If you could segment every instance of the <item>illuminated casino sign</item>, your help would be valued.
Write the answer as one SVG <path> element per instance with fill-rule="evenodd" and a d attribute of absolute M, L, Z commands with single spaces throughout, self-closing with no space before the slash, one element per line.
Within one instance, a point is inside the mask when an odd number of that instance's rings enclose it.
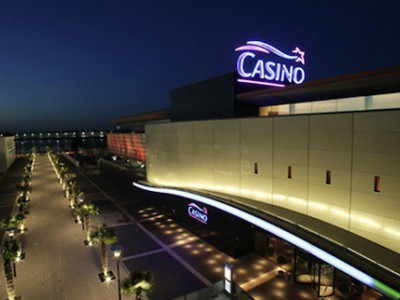
<path fill-rule="evenodd" d="M 192 202 L 188 204 L 188 212 L 189 216 L 203 223 L 203 224 L 207 224 L 208 220 L 208 211 L 206 207 L 201 208 L 196 204 Z"/>
<path fill-rule="evenodd" d="M 239 75 L 238 82 L 276 87 L 283 87 L 289 84 L 300 84 L 304 82 L 306 74 L 304 69 L 305 61 L 305 52 L 301 51 L 297 46 L 289 55 L 272 46 L 263 42 L 257 41 L 248 41 L 246 44 L 235 49 L 236 52 L 241 52 L 237 60 L 237 71 Z"/>

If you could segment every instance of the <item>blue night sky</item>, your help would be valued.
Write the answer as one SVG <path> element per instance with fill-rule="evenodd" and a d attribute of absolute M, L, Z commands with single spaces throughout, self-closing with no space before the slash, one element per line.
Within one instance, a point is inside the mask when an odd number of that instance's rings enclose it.
<path fill-rule="evenodd" d="M 169 91 L 181 86 L 234 70 L 236 57 L 234 48 L 252 39 L 264 41 L 282 50 L 290 50 L 297 46 L 306 51 L 307 80 L 315 79 L 400 64 L 400 0 L 368 1 L 320 0 L 286 1 L 184 0 L 180 1 L 76 0 L 27 1 L 12 0 L 0 1 L 0 131 L 68 130 L 73 129 L 101 129 L 110 127 L 109 120 L 122 116 L 169 107 Z"/>

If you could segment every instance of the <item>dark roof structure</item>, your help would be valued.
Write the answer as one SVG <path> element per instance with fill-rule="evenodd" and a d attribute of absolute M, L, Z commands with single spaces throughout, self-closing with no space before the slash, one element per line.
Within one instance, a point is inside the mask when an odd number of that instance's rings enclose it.
<path fill-rule="evenodd" d="M 136 128 L 143 128 L 145 124 L 157 123 L 162 122 L 170 122 L 170 109 L 165 109 L 161 110 L 143 113 L 132 115 L 121 117 L 117 119 L 112 120 L 111 123 L 117 126 L 123 127 Z"/>
<path fill-rule="evenodd" d="M 306 82 L 300 85 L 293 85 L 282 88 L 271 88 L 237 94 L 236 99 L 247 104 L 255 106 L 267 106 L 292 103 L 316 101 L 361 96 L 390 93 L 400 91 L 400 66 L 395 66 L 381 69 L 327 78 Z"/>

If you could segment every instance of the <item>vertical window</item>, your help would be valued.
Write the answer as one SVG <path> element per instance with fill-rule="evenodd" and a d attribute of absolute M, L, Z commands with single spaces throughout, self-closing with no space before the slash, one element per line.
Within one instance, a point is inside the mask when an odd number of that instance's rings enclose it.
<path fill-rule="evenodd" d="M 374 191 L 376 192 L 380 192 L 381 190 L 381 177 L 379 176 L 375 176 L 374 179 Z"/>
<path fill-rule="evenodd" d="M 332 171 L 328 170 L 326 172 L 326 184 L 329 184 L 330 186 L 331 182 L 331 172 Z"/>
<path fill-rule="evenodd" d="M 292 179 L 292 167 L 290 166 L 288 166 L 288 178 L 291 179 Z"/>
<path fill-rule="evenodd" d="M 254 163 L 254 174 L 258 174 L 258 163 Z"/>

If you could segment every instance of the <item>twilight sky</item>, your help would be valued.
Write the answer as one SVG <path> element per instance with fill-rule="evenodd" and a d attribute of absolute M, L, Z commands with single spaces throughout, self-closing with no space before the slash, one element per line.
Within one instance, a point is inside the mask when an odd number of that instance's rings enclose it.
<path fill-rule="evenodd" d="M 248 40 L 261 40 L 287 52 L 297 46 L 306 51 L 307 80 L 316 79 L 400 64 L 400 0 L 352 0 L 253 1 L 249 0 L 175 0 L 153 1 L 121 0 L 48 0 L 0 0 L 0 132 L 9 131 L 59 130 L 82 129 L 101 129 L 110 127 L 108 120 L 122 116 L 169 107 L 169 91 L 178 87 L 234 70 L 236 59 L 234 48 L 243 44 Z"/>

